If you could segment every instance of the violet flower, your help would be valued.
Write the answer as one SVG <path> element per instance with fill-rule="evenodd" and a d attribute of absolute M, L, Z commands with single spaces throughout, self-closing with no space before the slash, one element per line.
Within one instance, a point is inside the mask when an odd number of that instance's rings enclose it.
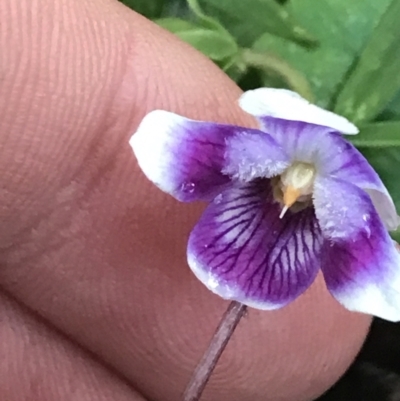
<path fill-rule="evenodd" d="M 355 147 L 344 139 L 341 134 L 357 134 L 357 128 L 344 118 L 309 103 L 297 94 L 287 90 L 262 88 L 244 93 L 240 99 L 241 108 L 256 117 L 260 126 L 259 130 L 230 125 L 194 121 L 166 111 L 153 111 L 145 117 L 130 142 L 141 168 L 148 178 L 164 191 L 183 202 L 204 201 L 211 202 L 190 235 L 187 252 L 189 265 L 195 274 L 210 290 L 224 298 L 238 301 L 251 307 L 268 310 L 280 308 L 294 300 L 310 286 L 321 268 L 328 289 L 334 297 L 348 309 L 375 315 L 393 321 L 400 320 L 400 255 L 387 231 L 398 228 L 399 220 L 392 199 L 377 174 Z"/>

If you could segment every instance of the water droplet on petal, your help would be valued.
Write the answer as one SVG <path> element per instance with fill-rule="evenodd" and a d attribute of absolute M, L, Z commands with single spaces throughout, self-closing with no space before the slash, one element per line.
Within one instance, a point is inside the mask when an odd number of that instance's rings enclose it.
<path fill-rule="evenodd" d="M 223 196 L 224 195 L 221 194 L 217 195 L 214 199 L 214 203 L 217 204 L 221 203 L 223 198 Z"/>
<path fill-rule="evenodd" d="M 181 185 L 181 190 L 186 193 L 193 193 L 195 189 L 195 184 L 192 182 L 186 182 Z"/>

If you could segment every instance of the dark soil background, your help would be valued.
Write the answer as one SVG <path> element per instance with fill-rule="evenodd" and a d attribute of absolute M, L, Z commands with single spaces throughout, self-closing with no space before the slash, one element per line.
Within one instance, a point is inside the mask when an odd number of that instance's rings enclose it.
<path fill-rule="evenodd" d="M 400 323 L 392 323 L 379 319 L 375 319 L 372 325 L 367 339 L 358 357 L 343 377 L 327 392 L 315 401 L 400 401 Z"/>

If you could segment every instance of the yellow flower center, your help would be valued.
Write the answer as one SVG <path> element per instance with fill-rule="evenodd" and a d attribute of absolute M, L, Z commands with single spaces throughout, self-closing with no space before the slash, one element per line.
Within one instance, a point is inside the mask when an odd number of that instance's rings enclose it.
<path fill-rule="evenodd" d="M 315 166 L 311 164 L 302 162 L 295 162 L 283 172 L 280 176 L 276 177 L 272 180 L 274 198 L 283 206 L 280 217 L 281 219 L 290 207 L 294 211 L 298 211 L 305 208 L 311 204 L 313 188 L 316 172 Z"/>

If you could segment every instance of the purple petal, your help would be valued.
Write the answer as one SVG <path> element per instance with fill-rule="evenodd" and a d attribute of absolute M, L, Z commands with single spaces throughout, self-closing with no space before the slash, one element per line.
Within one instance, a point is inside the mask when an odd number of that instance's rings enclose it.
<path fill-rule="evenodd" d="M 400 224 L 393 201 L 379 177 L 367 161 L 355 147 L 343 139 L 337 132 L 356 134 L 359 130 L 346 119 L 342 117 L 311 104 L 296 93 L 286 90 L 267 88 L 260 88 L 243 94 L 240 100 L 240 104 L 243 109 L 257 118 L 263 130 L 267 132 L 281 145 L 292 160 L 314 163 L 319 173 L 330 175 L 348 180 L 366 191 L 370 196 L 380 216 L 389 230 L 395 230 Z"/>
<path fill-rule="evenodd" d="M 283 151 L 269 135 L 257 130 L 227 125 L 190 120 L 170 112 L 158 110 L 150 113 L 144 118 L 130 142 L 138 160 L 140 166 L 147 177 L 163 190 L 181 201 L 210 200 L 228 186 L 232 178 L 246 181 L 259 176 L 268 177 L 282 172 L 288 164 L 287 157 Z"/>
<path fill-rule="evenodd" d="M 266 124 L 267 132 L 269 132 L 268 121 L 276 118 L 284 120 L 297 121 L 328 127 L 334 131 L 349 134 L 357 134 L 359 129 L 343 117 L 335 114 L 310 103 L 305 99 L 296 93 L 286 89 L 264 88 L 254 89 L 243 94 L 239 101 L 241 108 L 258 119 L 262 126 Z"/>
<path fill-rule="evenodd" d="M 319 189 L 315 196 L 320 198 L 316 207 L 316 211 L 323 233 L 329 237 L 324 243 L 321 260 L 321 266 L 328 289 L 337 300 L 350 310 L 374 315 L 392 321 L 400 321 L 400 255 L 382 223 L 369 197 L 365 192 L 353 185 L 337 180 L 330 180 L 330 183 L 324 182 L 327 193 L 322 194 Z M 330 199 L 327 197 L 330 192 Z"/>
<path fill-rule="evenodd" d="M 189 264 L 196 276 L 212 291 L 226 299 L 233 299 L 259 309 L 273 309 L 281 307 L 292 301 L 308 288 L 313 281 L 319 269 L 319 258 L 323 240 L 312 207 L 296 213 L 288 212 L 282 219 L 278 218 L 282 207 L 273 200 L 270 181 L 260 179 L 248 184 L 228 189 L 217 197 L 209 206 L 192 232 L 188 243 L 188 258 Z"/>
<path fill-rule="evenodd" d="M 330 175 L 339 171 L 342 166 L 347 166 L 349 161 L 353 161 L 355 156 L 362 158 L 365 162 L 365 169 L 369 169 L 372 173 L 376 174 L 365 159 L 350 143 L 343 139 L 340 134 L 331 132 L 329 128 L 297 121 L 290 121 L 278 119 L 270 119 L 268 127 L 268 132 L 284 150 L 288 156 L 291 162 L 297 161 L 314 164 L 319 174 L 324 175 Z"/>
<path fill-rule="evenodd" d="M 243 130 L 232 136 L 226 138 L 225 166 L 222 171 L 234 179 L 243 182 L 249 182 L 257 178 L 269 178 L 281 174 L 290 164 L 289 158 L 282 148 L 270 135 L 262 132 L 251 130 Z"/>
<path fill-rule="evenodd" d="M 339 134 L 332 134 L 329 128 L 319 126 L 297 121 L 291 121 L 279 119 L 270 119 L 268 126 L 264 128 L 286 152 L 292 161 L 299 161 L 309 163 L 314 163 L 319 171 L 325 168 L 325 164 L 333 155 L 335 149 L 332 149 L 332 138 Z"/>
<path fill-rule="evenodd" d="M 356 236 L 364 231 L 370 236 L 368 221 L 371 219 L 370 206 L 372 203 L 367 193 L 351 183 L 336 178 L 317 176 L 314 185 L 314 189 L 313 200 L 316 216 L 319 222 L 324 237 L 334 241 L 339 240 L 350 241 Z"/>
<path fill-rule="evenodd" d="M 350 182 L 355 185 L 364 190 L 369 194 L 374 205 L 378 213 L 388 230 L 395 230 L 399 224 L 399 220 L 393 200 L 378 175 L 362 154 L 351 144 L 345 140 L 340 135 L 332 134 L 328 134 L 323 147 L 324 151 L 320 156 L 323 165 L 322 174 L 327 175 Z"/>

